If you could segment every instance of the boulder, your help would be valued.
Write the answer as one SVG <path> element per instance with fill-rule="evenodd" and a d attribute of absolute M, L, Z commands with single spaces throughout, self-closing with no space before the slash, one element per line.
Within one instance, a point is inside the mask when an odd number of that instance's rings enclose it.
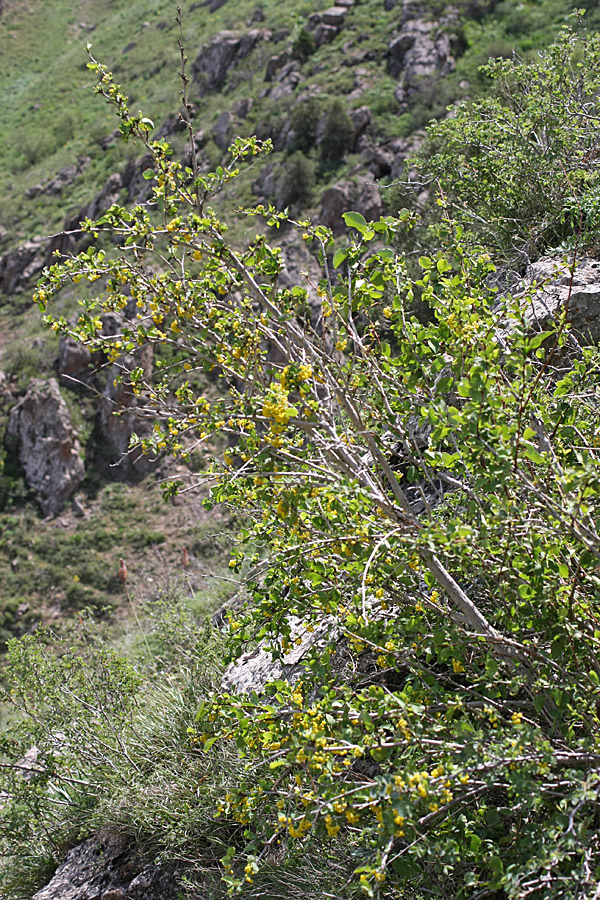
<path fill-rule="evenodd" d="M 388 47 L 388 73 L 399 82 L 395 95 L 400 104 L 404 104 L 419 90 L 435 81 L 439 77 L 451 73 L 454 69 L 455 63 L 451 50 L 451 38 L 448 32 L 448 26 L 452 24 L 452 16 L 443 22 L 433 22 L 419 16 L 420 8 L 408 0 L 403 7 L 403 23 L 399 32 L 391 40 Z"/>
<path fill-rule="evenodd" d="M 321 20 L 324 25 L 327 25 L 341 27 L 343 23 L 348 10 L 345 6 L 337 5 L 324 10 L 321 14 Z"/>
<path fill-rule="evenodd" d="M 324 24 L 319 24 L 316 28 L 314 33 L 315 45 L 319 47 L 325 44 L 332 42 L 338 33 L 338 27 Z"/>
<path fill-rule="evenodd" d="M 262 200 L 268 201 L 274 198 L 276 191 L 276 181 L 275 168 L 272 163 L 267 163 L 261 170 L 258 176 L 252 184 L 252 189 L 255 195 Z"/>
<path fill-rule="evenodd" d="M 230 141 L 229 138 L 232 121 L 232 115 L 227 111 L 223 111 L 219 116 L 213 130 L 213 139 L 218 148 L 223 151 L 227 149 Z"/>
<path fill-rule="evenodd" d="M 10 412 L 6 437 L 16 442 L 19 461 L 24 471 L 27 484 L 35 491 L 44 516 L 55 516 L 60 512 L 66 502 L 78 489 L 84 478 L 84 465 L 80 455 L 80 444 L 71 422 L 69 412 L 55 379 L 32 381 L 24 397 Z"/>
<path fill-rule="evenodd" d="M 174 868 L 162 867 L 147 862 L 138 856 L 125 838 L 109 836 L 93 836 L 69 851 L 50 882 L 33 896 L 32 900 L 169 900 L 177 895 L 178 885 Z"/>
<path fill-rule="evenodd" d="M 537 328 L 544 328 L 566 308 L 568 308 L 567 320 L 571 326 L 571 334 L 580 345 L 597 344 L 600 340 L 600 261 L 588 258 L 581 259 L 572 275 L 562 257 L 545 257 L 532 264 L 528 269 L 526 276 L 526 285 L 538 284 L 539 288 L 527 301 L 527 318 Z"/>
<path fill-rule="evenodd" d="M 372 118 L 371 110 L 366 106 L 361 106 L 361 107 L 351 110 L 349 114 L 355 130 L 356 136 L 360 136 L 365 130 L 371 122 Z"/>
<path fill-rule="evenodd" d="M 261 692 L 269 682 L 277 680 L 292 680 L 303 671 L 302 662 L 308 651 L 322 636 L 322 628 L 309 633 L 298 619 L 293 618 L 290 622 L 293 647 L 283 660 L 274 659 L 263 645 L 245 653 L 227 668 L 222 680 L 222 690 L 232 690 L 242 693 Z M 294 643 L 299 639 L 298 644 Z"/>
<path fill-rule="evenodd" d="M 271 100 L 277 101 L 293 93 L 304 78 L 299 70 L 299 65 L 297 61 L 291 61 L 281 69 L 277 76 L 277 83 L 269 90 L 268 95 Z M 283 143 L 279 140 L 280 147 L 275 144 L 274 150 L 281 150 L 285 145 L 285 140 Z"/>
<path fill-rule="evenodd" d="M 346 226 L 342 218 L 342 214 L 352 208 L 353 186 L 347 182 L 340 182 L 326 190 L 321 197 L 321 212 L 319 218 L 319 222 L 332 230 L 334 234 L 338 234 L 346 230 Z"/>
<path fill-rule="evenodd" d="M 291 48 L 287 47 L 279 53 L 273 56 L 268 60 L 265 72 L 264 80 L 268 82 L 272 81 L 276 73 L 288 63 L 292 58 L 292 53 Z"/>
<path fill-rule="evenodd" d="M 365 181 L 362 186 L 356 205 L 356 207 L 368 221 L 373 220 L 378 220 L 383 214 L 384 208 L 380 192 L 376 184 L 369 181 Z"/>
<path fill-rule="evenodd" d="M 146 414 L 143 400 L 133 393 L 128 373 L 140 365 L 143 370 L 145 378 L 150 380 L 153 364 L 153 347 L 147 344 L 133 355 L 125 355 L 106 371 L 106 384 L 101 392 L 98 404 L 97 427 L 104 457 L 114 476 L 121 480 L 133 481 L 146 475 L 155 465 L 155 460 L 143 454 L 140 448 L 129 450 L 130 440 L 134 433 L 142 437 L 151 432 L 153 420 L 150 413 Z M 114 314 L 106 314 L 103 320 L 103 335 L 110 336 L 120 333 L 122 326 L 120 319 Z"/>
<path fill-rule="evenodd" d="M 369 140 L 362 139 L 359 145 L 361 154 L 373 176 L 378 179 L 390 174 L 394 160 L 393 154 L 378 145 L 373 143 Z"/>
<path fill-rule="evenodd" d="M 248 116 L 252 109 L 254 104 L 253 98 L 249 97 L 237 101 L 232 107 L 232 113 L 240 119 L 244 119 Z"/>
<path fill-rule="evenodd" d="M 46 263 L 51 242 L 47 237 L 34 237 L 8 252 L 0 258 L 0 291 L 8 295 L 22 291 L 27 281 L 39 275 Z"/>
<path fill-rule="evenodd" d="M 67 335 L 62 335 L 59 342 L 58 371 L 61 382 L 68 386 L 72 386 L 77 382 L 89 383 L 92 376 L 90 365 L 92 361 L 92 353 L 88 348 Z"/>
<path fill-rule="evenodd" d="M 251 29 L 243 34 L 227 31 L 223 31 L 214 36 L 201 50 L 193 65 L 193 75 L 199 89 L 200 93 L 218 88 L 225 80 L 228 71 L 246 57 L 260 41 L 270 39 L 270 32 L 262 29 Z"/>

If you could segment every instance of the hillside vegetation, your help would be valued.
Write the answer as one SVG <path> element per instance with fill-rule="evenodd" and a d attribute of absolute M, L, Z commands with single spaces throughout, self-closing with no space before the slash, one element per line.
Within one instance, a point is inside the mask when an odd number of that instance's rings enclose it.
<path fill-rule="evenodd" d="M 29 899 L 81 839 L 108 833 L 174 878 L 181 895 L 290 898 L 417 897 L 511 900 L 595 897 L 600 876 L 598 593 L 598 330 L 577 292 L 595 277 L 597 238 L 597 142 L 600 48 L 593 8 L 585 21 L 561 3 L 427 6 L 363 0 L 331 13 L 324 4 L 191 4 L 176 21 L 170 2 L 2 4 L 2 91 L 13 100 L 0 134 L 6 150 L 3 256 L 5 343 L 2 351 L 1 636 L 6 645 L 0 771 L 0 889 L 5 900 Z M 56 409 L 65 502 L 53 496 L 20 452 L 37 419 L 41 396 Z M 438 60 L 426 73 L 406 51 L 411 27 Z M 77 42 L 93 44 L 86 68 Z"/>

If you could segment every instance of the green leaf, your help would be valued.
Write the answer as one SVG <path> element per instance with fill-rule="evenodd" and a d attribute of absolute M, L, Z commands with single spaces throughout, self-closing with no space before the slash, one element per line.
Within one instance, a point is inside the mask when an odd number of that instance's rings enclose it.
<path fill-rule="evenodd" d="M 155 174 L 154 170 L 153 170 L 149 168 L 142 173 L 144 179 L 149 180 L 153 178 L 154 178 Z"/>
<path fill-rule="evenodd" d="M 545 464 L 546 460 L 536 449 L 529 445 L 525 447 L 524 454 L 526 458 L 533 462 L 537 464 Z"/>
<path fill-rule="evenodd" d="M 474 853 L 478 852 L 481 846 L 482 842 L 481 838 L 478 835 L 472 834 L 470 840 L 470 851 Z"/>
<path fill-rule="evenodd" d="M 356 229 L 362 233 L 366 229 L 367 223 L 363 215 L 358 212 L 352 211 L 344 213 L 342 217 L 347 225 Z"/>
<path fill-rule="evenodd" d="M 334 255 L 333 260 L 333 267 L 337 268 L 344 262 L 348 255 L 347 249 L 338 249 Z"/>

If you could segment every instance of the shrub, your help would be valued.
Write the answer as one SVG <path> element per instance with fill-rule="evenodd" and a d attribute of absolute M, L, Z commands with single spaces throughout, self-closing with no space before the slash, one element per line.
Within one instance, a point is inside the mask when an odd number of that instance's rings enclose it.
<path fill-rule="evenodd" d="M 580 231 L 580 219 L 570 214 L 597 185 L 597 159 L 600 149 L 597 126 L 600 116 L 597 97 L 600 86 L 600 36 L 575 35 L 565 28 L 558 42 L 532 63 L 514 59 L 493 61 L 482 70 L 496 82 L 493 96 L 457 106 L 456 115 L 429 127 L 427 145 L 417 161 L 422 171 L 440 183 L 452 215 L 459 218 L 502 258 L 520 266 Z M 595 234 L 584 227 L 581 237 L 584 243 Z M 527 190 L 523 180 L 526 172 Z"/>
<path fill-rule="evenodd" d="M 293 57 L 301 62 L 305 62 L 316 50 L 316 45 L 314 37 L 306 28 L 302 27 L 294 40 L 292 46 L 292 53 Z"/>
<path fill-rule="evenodd" d="M 278 205 L 282 208 L 297 205 L 301 207 L 310 204 L 316 183 L 314 163 L 299 151 L 290 156 L 283 164 L 283 173 L 279 182 L 278 195 Z"/>
<path fill-rule="evenodd" d="M 597 887 L 599 791 L 598 760 L 598 585 L 600 462 L 597 446 L 600 352 L 591 346 L 568 358 L 565 313 L 541 329 L 528 316 L 529 295 L 497 297 L 489 254 L 467 251 L 463 227 L 450 219 L 444 231 L 445 250 L 420 256 L 418 278 L 409 278 L 406 260 L 391 249 L 409 214 L 368 223 L 358 211 L 344 214 L 352 237 L 330 259 L 331 233 L 302 222 L 302 236 L 314 244 L 324 269 L 307 318 L 298 315 L 308 296 L 303 286 L 281 287 L 282 254 L 261 235 L 245 250 L 228 244 L 225 227 L 208 211 L 210 202 L 262 148 L 256 139 L 234 142 L 231 164 L 206 175 L 182 170 L 163 142 L 150 140 L 148 120 L 130 114 L 125 98 L 104 68 L 93 61 L 101 93 L 116 105 L 123 133 L 139 138 L 153 156 L 155 222 L 148 206 L 112 209 L 86 229 L 114 235 L 113 252 L 92 248 L 47 270 L 35 298 L 44 309 L 63 285 L 91 275 L 107 288 L 83 304 L 78 326 L 49 317 L 52 327 L 77 337 L 112 361 L 139 343 L 176 344 L 182 362 L 158 373 L 153 385 L 132 373 L 135 388 L 161 420 L 143 448 L 186 455 L 185 434 L 201 442 L 227 433 L 230 442 L 208 473 L 216 483 L 206 504 L 227 503 L 246 518 L 230 562 L 232 572 L 248 571 L 249 608 L 230 616 L 230 658 L 259 643 L 284 665 L 304 649 L 303 664 L 294 680 L 275 679 L 259 693 L 217 692 L 201 701 L 190 735 L 201 771 L 213 771 L 216 752 L 235 773 L 218 801 L 219 840 L 233 836 L 222 858 L 225 883 L 235 892 L 264 896 L 275 847 L 290 864 L 325 845 L 339 851 L 366 896 L 503 897 L 513 900 L 592 896 Z M 229 388 L 211 403 L 181 378 L 199 368 L 218 371 Z M 102 313 L 120 313 L 124 290 L 136 299 L 139 314 L 112 337 L 99 334 Z M 431 312 L 425 324 L 409 314 L 416 294 Z M 288 222 L 286 215 L 260 209 L 271 228 Z M 163 492 L 173 497 L 181 485 L 171 481 Z"/>
<path fill-rule="evenodd" d="M 320 149 L 322 160 L 336 162 L 342 160 L 347 153 L 352 150 L 354 142 L 354 126 L 341 101 L 336 99 L 328 111 Z"/>
<path fill-rule="evenodd" d="M 310 152 L 316 141 L 316 134 L 317 124 L 320 113 L 320 102 L 315 98 L 309 98 L 298 103 L 294 108 L 291 115 L 291 127 L 294 133 L 294 137 L 291 150 L 296 151 L 300 151 L 306 153 Z"/>

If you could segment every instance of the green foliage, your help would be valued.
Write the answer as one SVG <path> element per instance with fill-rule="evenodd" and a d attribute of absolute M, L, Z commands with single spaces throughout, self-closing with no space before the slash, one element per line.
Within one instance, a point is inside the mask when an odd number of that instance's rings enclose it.
<path fill-rule="evenodd" d="M 291 127 L 294 133 L 294 137 L 292 147 L 292 151 L 300 151 L 305 154 L 310 152 L 316 141 L 316 130 L 321 108 L 321 106 L 317 98 L 312 97 L 298 103 L 294 108 L 291 115 Z"/>
<path fill-rule="evenodd" d="M 63 286 L 86 279 L 99 282 L 99 296 L 83 301 L 75 328 L 59 316 L 46 321 L 114 360 L 145 343 L 176 346 L 179 360 L 147 384 L 140 370 L 132 382 L 159 420 L 143 449 L 186 457 L 189 435 L 200 444 L 224 433 L 229 443 L 206 475 L 215 481 L 209 500 L 243 512 L 245 521 L 230 563 L 231 572 L 250 572 L 245 584 L 252 601 L 230 620 L 230 658 L 259 643 L 282 663 L 300 653 L 302 668 L 294 680 L 275 679 L 260 695 L 221 691 L 201 700 L 190 736 L 200 765 L 210 766 L 216 753 L 236 763 L 235 778 L 216 808 L 218 827 L 236 836 L 222 856 L 225 884 L 241 894 L 263 893 L 275 846 L 290 863 L 324 845 L 339 850 L 354 875 L 354 888 L 368 896 L 501 897 L 517 900 L 591 896 L 597 887 L 599 791 L 598 627 L 600 584 L 598 577 L 600 472 L 597 432 L 600 354 L 591 346 L 570 358 L 565 313 L 541 329 L 528 316 L 529 296 L 498 296 L 490 285 L 494 269 L 489 254 L 470 251 L 463 226 L 448 219 L 440 236 L 445 249 L 420 257 L 418 277 L 409 277 L 406 260 L 391 248 L 411 221 L 407 212 L 369 224 L 358 210 L 344 214 L 353 238 L 329 260 L 332 238 L 326 228 L 298 223 L 322 260 L 323 276 L 309 302 L 305 286 L 279 287 L 283 255 L 261 235 L 243 249 L 230 244 L 210 202 L 263 147 L 256 139 L 234 141 L 231 162 L 206 175 L 172 161 L 167 143 L 152 140 L 150 120 L 133 115 L 107 69 L 92 61 L 100 93 L 116 106 L 123 135 L 141 140 L 153 158 L 151 204 L 127 209 L 116 206 L 85 230 L 112 234 L 117 251 L 90 249 L 47 270 L 34 298 L 44 310 Z M 547 127 L 542 146 L 569 148 L 580 172 L 584 153 L 535 90 L 529 70 L 497 62 L 490 71 L 510 74 L 530 126 L 541 102 Z M 519 177 L 551 187 L 555 173 L 524 168 L 539 159 L 537 131 L 525 130 Z M 101 314 L 119 314 L 131 295 L 139 312 L 113 338 L 101 335 Z M 200 369 L 223 378 L 223 392 L 211 401 L 184 379 Z M 556 105 L 559 69 L 535 69 Z M 569 37 L 549 53 L 569 71 L 572 49 Z M 288 222 L 286 215 L 262 207 L 255 211 L 274 229 Z M 579 137 L 586 152 L 595 146 L 595 132 L 581 115 Z M 461 112 L 463 133 L 493 126 Z M 579 86 L 587 103 L 596 75 L 585 69 Z M 425 323 L 410 315 L 416 296 L 430 310 Z M 510 102 L 493 99 L 491 109 L 513 122 Z M 516 173 L 506 173 L 507 204 L 516 198 Z M 469 186 L 455 143 L 450 162 Z M 493 164 L 484 172 L 500 186 Z"/>
<path fill-rule="evenodd" d="M 49 876 L 66 848 L 96 828 L 135 835 L 141 852 L 152 851 L 154 857 L 167 847 L 172 858 L 192 851 L 207 874 L 218 869 L 218 860 L 235 836 L 212 818 L 213 805 L 235 776 L 236 762 L 230 755 L 199 755 L 187 730 L 193 725 L 193 711 L 215 686 L 219 670 L 219 634 L 194 622 L 182 601 L 170 597 L 153 605 L 147 624 L 155 655 L 144 671 L 113 650 L 98 628 L 84 614 L 76 625 L 60 633 L 43 630 L 10 644 L 2 681 L 7 687 L 6 698 L 20 715 L 0 739 L 4 763 L 0 770 L 4 798 L 0 814 L 0 883 L 3 898 L 21 898 L 31 894 Z M 17 762 L 34 745 L 37 757 L 24 778 L 23 763 Z"/>
<path fill-rule="evenodd" d="M 315 40 L 312 34 L 305 28 L 301 27 L 292 45 L 292 53 L 293 57 L 301 62 L 305 62 L 316 50 Z"/>
<path fill-rule="evenodd" d="M 341 101 L 335 100 L 328 111 L 322 141 L 320 147 L 322 160 L 336 162 L 342 160 L 347 153 L 351 151 L 354 141 L 354 126 Z"/>
<path fill-rule="evenodd" d="M 440 184 L 450 210 L 503 258 L 518 266 L 565 241 L 594 246 L 596 239 L 595 217 L 586 212 L 597 193 L 598 109 L 600 38 L 564 29 L 558 41 L 531 63 L 514 59 L 493 61 L 482 70 L 494 83 L 493 95 L 458 107 L 454 116 L 429 127 L 427 145 L 418 159 L 421 170 Z M 527 190 L 522 179 L 527 173 Z"/>
<path fill-rule="evenodd" d="M 297 151 L 286 160 L 283 167 L 283 173 L 279 184 L 278 197 L 279 205 L 283 208 L 296 205 L 303 207 L 309 205 L 313 194 L 316 183 L 315 166 L 313 161 L 305 156 L 302 152 Z"/>

